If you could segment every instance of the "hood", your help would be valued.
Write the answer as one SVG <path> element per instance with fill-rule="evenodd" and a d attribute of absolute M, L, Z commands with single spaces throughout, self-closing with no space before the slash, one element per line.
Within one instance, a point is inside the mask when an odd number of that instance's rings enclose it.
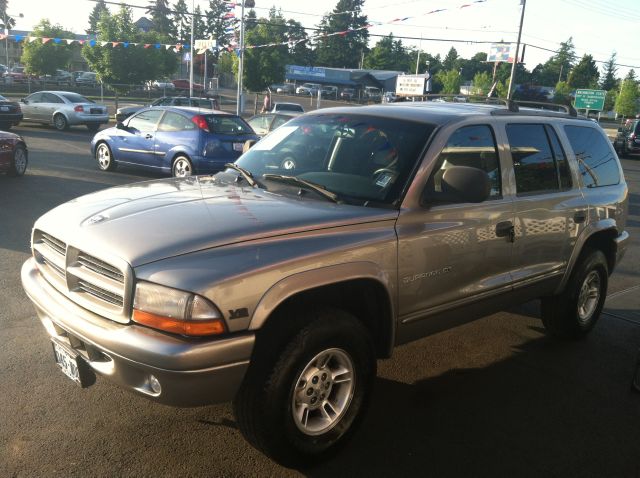
<path fill-rule="evenodd" d="M 57 207 L 38 219 L 34 226 L 86 252 L 99 250 L 122 258 L 134 267 L 173 256 L 244 241 L 300 232 L 397 218 L 398 211 L 332 203 L 328 201 L 278 195 L 258 188 L 252 188 L 243 183 L 228 183 L 211 175 L 181 179 L 168 179 L 144 182 L 108 189 L 81 197 Z"/>

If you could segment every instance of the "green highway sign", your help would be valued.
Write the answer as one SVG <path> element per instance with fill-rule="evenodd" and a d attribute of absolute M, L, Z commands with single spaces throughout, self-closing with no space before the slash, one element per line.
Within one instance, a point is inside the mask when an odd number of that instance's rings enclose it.
<path fill-rule="evenodd" d="M 581 109 L 603 111 L 606 93 L 606 91 L 604 90 L 577 89 L 576 91 L 574 107 L 577 109 Z"/>

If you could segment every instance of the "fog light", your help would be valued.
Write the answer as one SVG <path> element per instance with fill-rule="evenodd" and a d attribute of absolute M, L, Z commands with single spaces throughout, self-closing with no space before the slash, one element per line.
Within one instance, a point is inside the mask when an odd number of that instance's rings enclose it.
<path fill-rule="evenodd" d="M 159 381 L 154 375 L 150 375 L 149 378 L 149 385 L 152 391 L 156 394 L 160 394 L 161 392 L 161 385 Z"/>

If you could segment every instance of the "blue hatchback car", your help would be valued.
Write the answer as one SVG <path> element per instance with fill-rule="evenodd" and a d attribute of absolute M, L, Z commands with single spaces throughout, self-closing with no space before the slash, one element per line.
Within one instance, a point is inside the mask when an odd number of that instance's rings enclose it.
<path fill-rule="evenodd" d="M 234 162 L 242 153 L 246 141 L 260 139 L 241 117 L 220 111 L 213 111 L 184 107 L 154 107 L 144 109 L 113 127 L 98 132 L 93 138 L 91 144 L 92 152 L 101 170 L 111 171 L 119 164 L 140 166 L 167 173 L 177 177 L 185 177 L 194 174 L 208 174 L 223 170 L 225 163 Z"/>

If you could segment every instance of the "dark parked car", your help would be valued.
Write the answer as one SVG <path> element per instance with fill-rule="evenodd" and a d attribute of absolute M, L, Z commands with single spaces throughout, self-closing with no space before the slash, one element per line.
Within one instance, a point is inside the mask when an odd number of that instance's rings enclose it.
<path fill-rule="evenodd" d="M 75 78 L 75 82 L 76 86 L 80 86 L 93 87 L 97 86 L 98 81 L 97 80 L 97 74 L 93 72 L 83 72 Z"/>
<path fill-rule="evenodd" d="M 297 114 L 271 113 L 265 113 L 256 115 L 249 119 L 248 122 L 257 135 L 264 136 L 273 130 L 281 126 L 297 116 Z"/>
<path fill-rule="evenodd" d="M 26 170 L 28 162 L 28 152 L 26 144 L 22 137 L 13 133 L 0 131 L 0 173 L 5 173 L 12 176 L 23 176 Z"/>
<path fill-rule="evenodd" d="M 340 95 L 340 99 L 350 101 L 354 100 L 356 95 L 355 89 L 351 88 L 345 88 L 341 90 Z"/>
<path fill-rule="evenodd" d="M 9 130 L 13 126 L 17 126 L 23 118 L 23 114 L 19 103 L 17 102 L 11 101 L 0 95 L 0 130 Z"/>
<path fill-rule="evenodd" d="M 157 171 L 169 173 L 176 177 L 185 177 L 194 174 L 210 173 L 223 170 L 226 163 L 233 162 L 242 154 L 245 141 L 259 139 L 252 129 L 241 117 L 219 111 L 203 112 L 200 108 L 154 107 L 144 109 L 132 116 L 124 122 L 96 134 L 91 142 L 92 151 L 100 169 L 106 171 L 113 170 L 120 163 L 147 167 Z"/>
<path fill-rule="evenodd" d="M 116 113 L 116 120 L 121 122 L 133 114 L 147 107 L 164 106 L 189 106 L 203 109 L 218 110 L 220 109 L 218 100 L 214 98 L 189 97 L 181 96 L 169 96 L 156 99 L 153 102 L 146 106 L 136 105 L 119 108 Z"/>
<path fill-rule="evenodd" d="M 618 128 L 618 132 L 614 141 L 614 146 L 620 157 L 626 157 L 632 155 L 640 155 L 640 119 L 631 119 L 626 122 L 624 126 Z"/>

